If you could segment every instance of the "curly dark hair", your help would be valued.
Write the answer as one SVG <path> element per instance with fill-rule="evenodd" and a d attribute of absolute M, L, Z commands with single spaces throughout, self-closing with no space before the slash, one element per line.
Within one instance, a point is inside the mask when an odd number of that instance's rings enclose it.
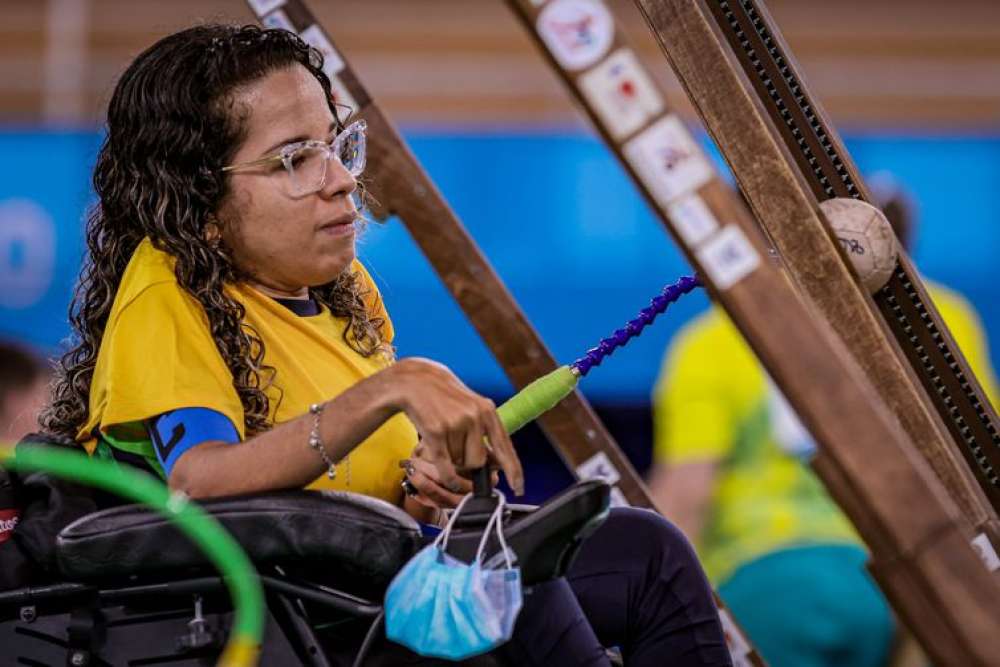
<path fill-rule="evenodd" d="M 75 336 L 74 345 L 59 361 L 50 404 L 39 419 L 46 432 L 74 437 L 87 419 L 91 381 L 105 328 L 124 270 L 143 237 L 176 259 L 175 275 L 180 285 L 203 306 L 215 344 L 228 367 L 244 410 L 247 434 L 269 429 L 269 400 L 264 390 L 274 381 L 275 370 L 263 364 L 265 345 L 244 319 L 246 309 L 224 291 L 224 285 L 247 279 L 234 265 L 223 242 L 206 239 L 206 224 L 220 224 L 215 214 L 228 192 L 228 182 L 220 169 L 229 162 L 246 136 L 247 110 L 233 103 L 237 89 L 280 69 L 300 64 L 321 84 L 337 122 L 341 122 L 331 94 L 331 82 L 322 70 L 323 56 L 293 33 L 254 26 L 202 25 L 167 36 L 139 55 L 125 71 L 115 87 L 107 113 L 107 134 L 98 156 L 92 181 L 100 201 L 89 214 L 86 231 L 88 254 L 69 312 Z M 381 319 L 368 314 L 359 276 L 347 270 L 331 283 L 310 289 L 312 297 L 329 308 L 335 316 L 349 318 L 344 341 L 365 357 L 384 350 Z"/>

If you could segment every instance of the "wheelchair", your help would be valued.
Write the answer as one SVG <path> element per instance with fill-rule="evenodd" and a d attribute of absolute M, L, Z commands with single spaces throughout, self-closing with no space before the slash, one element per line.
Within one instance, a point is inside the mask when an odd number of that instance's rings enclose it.
<path fill-rule="evenodd" d="M 54 544 L 57 581 L 0 592 L 0 649 L 3 664 L 79 667 L 121 665 L 203 666 L 215 664 L 232 622 L 232 608 L 221 580 L 202 555 L 171 523 L 153 511 L 134 505 L 120 505 L 86 514 L 60 530 Z M 431 539 L 405 511 L 378 499 L 344 492 L 283 491 L 203 501 L 200 505 L 237 539 L 257 568 L 266 599 L 266 626 L 260 654 L 260 665 L 362 665 L 435 664 L 442 661 L 425 660 L 384 639 L 382 597 L 394 574 Z M 504 537 L 517 558 L 525 588 L 564 575 L 583 540 L 599 526 L 608 512 L 610 488 L 599 480 L 578 482 L 540 506 L 510 505 L 504 519 Z M 495 502 L 486 470 L 475 481 L 475 494 L 457 521 L 447 548 L 450 555 L 471 562 Z M 500 659 L 489 653 L 460 663 L 468 665 L 501 665 Z M 489 542 L 486 560 L 498 553 L 499 545 Z"/>

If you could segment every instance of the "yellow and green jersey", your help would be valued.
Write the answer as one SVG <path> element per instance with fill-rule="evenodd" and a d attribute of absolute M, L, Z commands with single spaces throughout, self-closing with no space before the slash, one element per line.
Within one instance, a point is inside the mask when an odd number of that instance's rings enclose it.
<path fill-rule="evenodd" d="M 91 452 L 113 446 L 140 457 L 162 474 L 162 468 L 143 427 L 143 421 L 181 408 L 206 408 L 226 416 L 244 439 L 244 412 L 229 371 L 216 346 L 202 305 L 176 283 L 173 258 L 146 239 L 137 247 L 120 283 L 102 340 L 91 386 L 88 420 L 76 436 Z M 245 308 L 244 325 L 251 327 L 265 344 L 263 363 L 276 371 L 264 390 L 269 398 L 271 421 L 277 425 L 306 413 L 310 404 L 330 400 L 354 384 L 392 362 L 378 354 L 366 358 L 355 351 L 342 338 L 348 322 L 323 308 L 314 316 L 299 316 L 273 299 L 247 285 L 227 286 L 228 293 Z M 344 474 L 331 481 L 324 475 L 313 482 L 309 488 L 348 490 L 400 503 L 402 474 L 398 461 L 409 456 L 418 441 L 415 429 L 405 416 L 398 413 L 350 453 L 350 487 Z M 384 318 L 383 339 L 390 343 L 394 332 L 374 284 L 362 265 L 356 260 L 351 269 L 360 275 L 367 293 L 366 302 L 373 316 Z"/>
<path fill-rule="evenodd" d="M 655 459 L 667 465 L 712 461 L 718 464 L 717 477 L 704 527 L 700 536 L 692 536 L 709 577 L 717 583 L 725 580 L 738 566 L 774 550 L 803 545 L 860 542 L 850 523 L 833 502 L 807 464 L 813 444 L 782 395 L 778 392 L 728 317 L 716 306 L 682 329 L 666 354 L 654 394 Z M 928 288 L 938 309 L 991 400 L 996 401 L 996 381 L 989 363 L 985 337 L 975 311 L 959 294 L 933 284 Z"/>

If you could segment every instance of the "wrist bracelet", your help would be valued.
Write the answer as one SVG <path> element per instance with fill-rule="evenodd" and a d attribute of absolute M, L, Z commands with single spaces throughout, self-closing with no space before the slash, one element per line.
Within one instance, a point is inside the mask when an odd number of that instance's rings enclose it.
<path fill-rule="evenodd" d="M 330 480 L 334 480 L 337 474 L 336 463 L 328 454 L 322 442 L 320 435 L 320 428 L 321 414 L 326 404 L 311 404 L 308 411 L 315 417 L 312 426 L 308 439 L 309 446 L 318 452 L 324 463 L 328 468 L 326 474 Z M 350 485 L 350 458 L 348 454 L 346 458 L 347 472 L 347 485 Z"/>

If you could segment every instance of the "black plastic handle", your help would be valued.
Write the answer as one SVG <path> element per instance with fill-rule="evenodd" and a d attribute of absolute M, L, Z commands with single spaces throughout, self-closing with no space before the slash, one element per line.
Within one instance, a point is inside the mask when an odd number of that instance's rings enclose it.
<path fill-rule="evenodd" d="M 473 479 L 474 487 L 474 496 L 477 498 L 491 498 L 493 489 L 491 475 L 491 471 L 489 466 L 485 466 L 475 471 Z"/>

